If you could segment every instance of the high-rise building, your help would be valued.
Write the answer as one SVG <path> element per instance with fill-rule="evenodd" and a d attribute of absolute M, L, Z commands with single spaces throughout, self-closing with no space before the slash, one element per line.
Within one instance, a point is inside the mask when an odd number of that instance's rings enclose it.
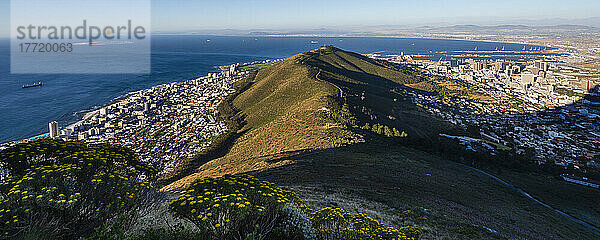
<path fill-rule="evenodd" d="M 524 85 L 531 84 L 535 82 L 537 77 L 537 76 L 531 73 L 525 72 L 521 74 L 521 83 Z"/>
<path fill-rule="evenodd" d="M 549 68 L 549 63 L 547 62 L 542 62 L 540 68 L 542 70 L 545 72 L 548 72 Z"/>
<path fill-rule="evenodd" d="M 504 70 L 505 62 L 499 61 L 498 61 L 494 63 L 494 67 L 495 71 L 502 71 Z"/>
<path fill-rule="evenodd" d="M 453 58 L 450 62 L 451 67 L 458 67 L 459 65 L 459 64 L 458 60 L 454 59 Z"/>
<path fill-rule="evenodd" d="M 49 127 L 50 137 L 53 138 L 57 138 L 59 135 L 58 122 L 56 121 L 54 121 L 49 123 Z"/>
<path fill-rule="evenodd" d="M 546 72 L 544 71 L 539 70 L 537 75 L 541 78 L 546 78 Z"/>
<path fill-rule="evenodd" d="M 474 66 L 473 64 L 473 68 L 475 71 L 479 71 L 485 69 L 485 64 L 482 62 L 475 62 Z"/>
<path fill-rule="evenodd" d="M 234 75 L 236 71 L 236 65 L 231 65 L 229 69 L 229 73 L 230 75 Z"/>
<path fill-rule="evenodd" d="M 465 73 L 465 71 L 466 65 L 460 65 L 458 66 L 459 72 L 460 73 L 462 74 Z"/>
<path fill-rule="evenodd" d="M 511 69 L 512 70 L 512 74 L 517 74 L 521 72 L 521 66 L 517 65 L 513 65 Z"/>
<path fill-rule="evenodd" d="M 534 63 L 534 67 L 538 68 L 539 70 L 542 66 L 542 61 L 540 60 L 535 60 Z"/>

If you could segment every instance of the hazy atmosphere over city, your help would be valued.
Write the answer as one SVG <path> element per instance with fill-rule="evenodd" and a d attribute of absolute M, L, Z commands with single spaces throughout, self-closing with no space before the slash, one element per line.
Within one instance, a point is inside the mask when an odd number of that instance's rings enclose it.
<path fill-rule="evenodd" d="M 288 1 L 261 0 L 245 1 L 140 0 L 74 1 L 13 0 L 0 2 L 0 239 L 208 239 L 213 240 L 350 239 L 600 239 L 600 2 L 591 0 L 569 1 L 372 0 Z"/>

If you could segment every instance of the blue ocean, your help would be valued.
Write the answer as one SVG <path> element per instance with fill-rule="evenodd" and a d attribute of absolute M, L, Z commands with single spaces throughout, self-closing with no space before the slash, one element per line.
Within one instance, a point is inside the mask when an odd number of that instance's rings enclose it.
<path fill-rule="evenodd" d="M 57 121 L 63 126 L 78 119 L 84 112 L 109 103 L 115 98 L 130 92 L 166 83 L 188 80 L 218 71 L 218 66 L 251 61 L 283 58 L 317 48 L 321 45 L 333 45 L 343 49 L 360 53 L 380 52 L 384 54 L 427 54 L 440 59 L 439 53 L 444 51 L 491 50 L 504 47 L 506 51 L 534 47 L 528 45 L 450 40 L 355 37 L 329 37 L 325 38 L 307 37 L 246 37 L 183 35 L 156 35 L 152 37 L 151 73 L 143 75 L 121 74 L 10 74 L 10 62 L 9 39 L 0 39 L 0 142 L 23 139 L 47 132 L 48 122 Z M 22 89 L 21 85 L 42 82 L 42 87 Z"/>

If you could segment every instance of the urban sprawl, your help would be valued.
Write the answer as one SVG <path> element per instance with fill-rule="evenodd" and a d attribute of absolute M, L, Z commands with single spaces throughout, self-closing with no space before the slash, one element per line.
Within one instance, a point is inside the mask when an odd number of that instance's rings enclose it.
<path fill-rule="evenodd" d="M 540 60 L 536 59 L 517 61 L 463 58 L 436 61 L 419 59 L 419 57 L 404 54 L 383 56 L 376 54 L 367 54 L 370 57 L 395 63 L 401 66 L 417 69 L 426 74 L 443 77 L 463 86 L 469 93 L 451 94 L 447 97 L 424 94 L 414 91 L 408 92 L 414 102 L 433 114 L 462 127 L 478 126 L 481 139 L 458 136 L 440 135 L 443 137 L 457 139 L 471 151 L 488 151 L 494 154 L 494 149 L 511 149 L 518 153 L 533 149 L 534 159 L 538 164 L 553 164 L 578 169 L 584 166 L 600 169 L 598 158 L 600 154 L 600 108 L 598 82 L 580 77 L 590 74 L 587 70 L 579 69 L 563 63 L 560 55 L 553 55 L 553 59 Z"/>
<path fill-rule="evenodd" d="M 49 133 L 29 139 L 7 143 L 0 145 L 0 150 L 15 144 L 32 140 L 41 137 L 47 137 L 66 140 L 79 140 L 88 143 L 107 143 L 123 145 L 133 150 L 141 160 L 150 163 L 165 172 L 172 170 L 179 163 L 183 160 L 194 156 L 210 145 L 217 136 L 226 132 L 227 128 L 225 124 L 215 119 L 218 104 L 234 91 L 233 84 L 247 75 L 248 71 L 243 71 L 244 65 L 265 64 L 273 61 L 268 60 L 243 64 L 235 64 L 228 67 L 221 67 L 222 71 L 218 73 L 210 73 L 206 76 L 191 80 L 166 84 L 135 92 L 130 93 L 114 101 L 108 105 L 85 114 L 82 120 L 61 128 L 56 121 L 49 123 Z"/>
<path fill-rule="evenodd" d="M 581 76 L 593 74 L 585 70 L 574 67 L 560 60 L 571 56 L 554 54 L 526 60 L 512 61 L 462 57 L 436 61 L 423 59 L 418 55 L 394 55 L 366 54 L 370 57 L 391 62 L 433 76 L 437 76 L 454 81 L 470 94 L 456 94 L 446 97 L 414 91 L 407 92 L 413 102 L 433 114 L 462 127 L 478 126 L 481 138 L 477 139 L 463 136 L 441 136 L 460 140 L 469 150 L 494 152 L 498 148 L 513 150 L 517 153 L 533 150 L 534 160 L 539 164 L 554 164 L 577 169 L 583 166 L 600 169 L 598 158 L 600 154 L 600 104 L 593 99 L 599 99 L 598 82 Z M 67 140 L 79 140 L 91 143 L 106 143 L 119 144 L 133 149 L 143 161 L 150 162 L 164 171 L 168 171 L 177 165 L 181 160 L 192 157 L 207 147 L 219 135 L 227 131 L 225 124 L 215 120 L 216 107 L 225 97 L 233 92 L 232 84 L 247 75 L 244 66 L 268 63 L 272 61 L 264 61 L 221 67 L 222 71 L 189 81 L 166 84 L 128 94 L 106 106 L 86 114 L 82 120 L 61 129 L 56 121 L 49 124 L 50 133 L 42 136 Z M 17 143 L 32 139 L 0 144 L 0 150 Z M 564 177 L 569 181 L 576 181 L 574 177 Z"/>

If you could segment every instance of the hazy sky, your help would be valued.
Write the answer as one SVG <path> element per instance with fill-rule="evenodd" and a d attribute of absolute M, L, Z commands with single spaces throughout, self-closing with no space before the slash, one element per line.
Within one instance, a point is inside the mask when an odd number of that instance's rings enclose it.
<path fill-rule="evenodd" d="M 156 29 L 195 28 L 301 28 L 327 26 L 362 25 L 388 25 L 448 21 L 459 21 L 463 19 L 477 21 L 487 21 L 497 19 L 529 18 L 534 19 L 562 17 L 569 18 L 583 18 L 600 16 L 600 0 L 594 0 L 432 0 L 308 0 L 300 1 L 278 0 L 228 0 L 216 1 L 170 0 L 170 1 L 153 1 L 153 25 Z"/>
<path fill-rule="evenodd" d="M 441 23 L 480 24 L 526 20 L 537 20 L 551 18 L 584 18 L 600 16 L 600 0 L 594 0 L 438 0 L 307 0 L 301 1 L 279 0 L 228 0 L 210 1 L 188 0 L 152 0 L 152 28 L 156 31 L 180 31 L 206 29 L 310 29 L 326 27 L 421 24 Z M 9 0 L 0 0 L 0 35 L 7 35 L 8 31 L 10 7 Z M 106 11 L 106 15 L 110 18 L 110 11 Z M 96 3 L 104 1 L 95 0 Z"/>

